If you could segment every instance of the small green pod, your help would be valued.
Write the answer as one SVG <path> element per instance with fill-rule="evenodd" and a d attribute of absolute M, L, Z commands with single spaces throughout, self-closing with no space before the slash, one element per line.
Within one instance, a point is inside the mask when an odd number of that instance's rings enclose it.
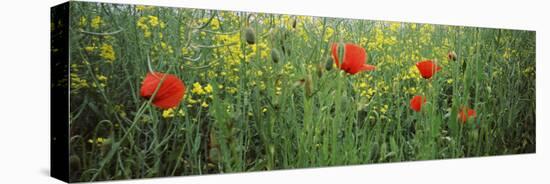
<path fill-rule="evenodd" d="M 328 57 L 328 58 L 325 65 L 325 69 L 328 71 L 329 71 L 331 70 L 333 66 L 333 62 L 334 62 L 332 57 Z"/>
<path fill-rule="evenodd" d="M 274 63 L 278 63 L 280 60 L 280 53 L 277 49 L 273 48 L 272 50 L 271 48 L 271 57 Z"/>
<path fill-rule="evenodd" d="M 251 28 L 249 27 L 245 29 L 245 38 L 247 43 L 250 44 L 255 44 L 256 38 L 254 30 Z"/>

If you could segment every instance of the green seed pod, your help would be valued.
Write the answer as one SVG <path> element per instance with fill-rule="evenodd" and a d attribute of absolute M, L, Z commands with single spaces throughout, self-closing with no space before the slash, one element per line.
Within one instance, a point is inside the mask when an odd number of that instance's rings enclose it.
<path fill-rule="evenodd" d="M 278 63 L 280 60 L 280 53 L 277 49 L 273 48 L 272 50 L 271 48 L 271 57 L 273 61 L 273 62 Z"/>
<path fill-rule="evenodd" d="M 305 80 L 305 86 L 304 84 L 305 89 L 305 92 L 307 97 L 311 97 L 313 93 L 313 88 L 312 79 L 311 75 L 308 75 Z"/>
<path fill-rule="evenodd" d="M 275 146 L 273 145 L 269 145 L 269 151 L 271 155 L 274 155 L 275 153 Z"/>
<path fill-rule="evenodd" d="M 221 157 L 220 151 L 219 148 L 220 146 L 216 137 L 215 131 L 213 130 L 212 130 L 209 135 L 208 150 L 208 158 L 209 162 L 214 163 L 218 163 Z"/>
<path fill-rule="evenodd" d="M 245 29 L 245 38 L 248 44 L 255 44 L 256 37 L 255 34 L 254 30 L 251 28 L 249 27 Z"/>
<path fill-rule="evenodd" d="M 317 75 L 319 78 L 322 77 L 322 76 L 324 72 L 325 68 L 322 63 L 320 63 L 316 65 L 317 69 Z"/>
<path fill-rule="evenodd" d="M 80 170 L 81 166 L 81 162 L 80 158 L 76 155 L 72 155 L 69 158 L 69 160 L 70 168 L 68 168 L 72 171 L 76 171 Z"/>
<path fill-rule="evenodd" d="M 210 162 L 211 163 L 217 163 L 219 162 L 221 158 L 221 154 L 219 149 L 217 148 L 211 148 L 210 150 L 209 148 L 208 155 L 209 153 L 208 158 Z"/>
<path fill-rule="evenodd" d="M 328 58 L 325 65 L 325 69 L 328 71 L 330 71 L 332 69 L 333 65 L 334 62 L 332 57 L 328 57 Z"/>

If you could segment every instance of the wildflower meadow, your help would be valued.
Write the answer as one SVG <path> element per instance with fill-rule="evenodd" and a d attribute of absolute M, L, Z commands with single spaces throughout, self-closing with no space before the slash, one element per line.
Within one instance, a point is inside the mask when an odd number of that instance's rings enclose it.
<path fill-rule="evenodd" d="M 73 2 L 70 11 L 70 133 L 70 181 L 91 181 L 243 172 L 363 164 L 535 153 L 535 31 L 530 31 L 306 16 L 99 3 Z M 52 21 L 52 30 L 59 26 Z"/>

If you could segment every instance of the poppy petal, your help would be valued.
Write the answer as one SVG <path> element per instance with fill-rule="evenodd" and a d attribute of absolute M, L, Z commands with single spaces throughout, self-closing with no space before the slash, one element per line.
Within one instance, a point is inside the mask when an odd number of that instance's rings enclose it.
<path fill-rule="evenodd" d="M 376 69 L 376 67 L 372 65 L 364 64 L 359 68 L 359 71 L 372 71 Z"/>
<path fill-rule="evenodd" d="M 418 112 L 421 110 L 422 105 L 426 102 L 426 98 L 422 96 L 416 95 L 418 96 L 414 96 L 410 101 L 410 108 L 415 111 Z"/>
<path fill-rule="evenodd" d="M 182 99 L 184 95 L 185 91 L 185 86 L 183 82 L 178 78 L 175 75 L 159 73 L 148 73 L 143 81 L 142 86 L 140 93 L 142 97 L 149 99 L 153 94 L 157 88 L 159 88 L 152 102 L 156 106 L 162 109 L 166 109 L 174 107 L 178 105 Z M 158 87 L 161 82 L 162 80 L 162 84 Z"/>
<path fill-rule="evenodd" d="M 342 59 L 343 60 L 341 64 L 340 63 L 338 55 L 338 44 L 333 43 L 331 48 L 334 61 L 337 66 L 341 69 L 350 74 L 355 74 L 362 71 L 371 71 L 375 69 L 375 66 L 365 64 L 366 60 L 368 59 L 366 51 L 358 45 L 352 44 L 351 43 L 345 44 L 345 51 L 344 55 Z"/>
<path fill-rule="evenodd" d="M 433 61 L 429 60 L 426 60 L 416 63 L 416 65 L 420 73 L 423 78 L 428 79 L 432 77 L 435 73 L 441 70 L 441 67 L 437 66 Z"/>
<path fill-rule="evenodd" d="M 476 116 L 476 111 L 472 109 L 465 107 L 463 107 L 459 113 L 458 116 L 462 124 L 465 124 L 470 117 L 475 118 Z"/>

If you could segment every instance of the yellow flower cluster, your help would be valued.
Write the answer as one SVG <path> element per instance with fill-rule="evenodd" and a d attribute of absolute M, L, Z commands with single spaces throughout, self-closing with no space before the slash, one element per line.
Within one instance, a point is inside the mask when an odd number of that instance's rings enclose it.
<path fill-rule="evenodd" d="M 185 112 L 181 109 L 176 113 L 175 109 L 174 108 L 171 108 L 164 110 L 162 114 L 162 117 L 166 119 L 175 117 L 177 115 L 182 117 L 185 116 Z"/>
<path fill-rule="evenodd" d="M 535 68 L 532 66 L 528 67 L 527 67 L 522 71 L 523 75 L 527 76 L 534 75 L 535 75 Z"/>
<path fill-rule="evenodd" d="M 103 22 L 101 17 L 99 16 L 95 16 L 91 21 L 91 22 L 90 26 L 95 29 L 97 29 L 101 26 Z M 82 19 L 81 20 L 82 22 Z"/>
<path fill-rule="evenodd" d="M 125 108 L 123 104 L 118 104 L 114 106 L 114 112 L 118 113 L 118 115 L 122 117 L 126 117 L 127 115 L 124 109 L 125 109 Z"/>
<path fill-rule="evenodd" d="M 294 66 L 290 63 L 286 63 L 283 67 L 282 71 L 281 73 L 289 76 L 292 77 L 294 76 Z"/>
<path fill-rule="evenodd" d="M 109 140 L 108 138 L 98 137 L 94 140 L 92 139 L 88 139 L 88 143 L 92 144 L 96 144 L 96 145 L 100 146 L 104 143 L 105 143 Z"/>
<path fill-rule="evenodd" d="M 145 11 L 150 10 L 154 8 L 154 6 L 146 6 L 142 5 L 138 5 L 135 7 L 137 11 Z"/>
<path fill-rule="evenodd" d="M 203 88 L 199 82 L 195 82 L 193 85 L 192 93 L 195 94 L 199 95 L 210 94 L 213 92 L 213 87 L 209 84 L 208 84 Z"/>
<path fill-rule="evenodd" d="M 95 46 L 95 44 L 91 46 L 88 46 L 84 47 L 84 50 L 89 53 L 90 53 L 94 52 L 97 48 L 97 46 Z"/>
<path fill-rule="evenodd" d="M 86 88 L 89 87 L 88 83 L 86 79 L 81 79 L 78 75 L 77 73 L 71 71 L 70 78 L 70 83 L 71 90 L 75 91 L 82 88 Z"/>
<path fill-rule="evenodd" d="M 163 41 L 161 43 L 161 49 L 166 52 L 171 54 L 173 53 L 173 49 L 172 46 Z"/>
<path fill-rule="evenodd" d="M 401 23 L 397 22 L 391 22 L 389 28 L 389 30 L 393 32 L 397 32 L 401 26 Z"/>
<path fill-rule="evenodd" d="M 95 88 L 105 88 L 107 86 L 106 83 L 108 78 L 106 76 L 99 74 L 97 76 L 98 84 L 94 83 L 92 83 L 92 87 Z"/>
<path fill-rule="evenodd" d="M 160 27 L 161 29 L 165 28 L 166 24 L 157 17 L 156 16 L 148 15 L 150 16 L 146 16 L 140 17 L 140 18 L 137 22 L 137 27 L 141 29 L 143 31 L 145 39 L 151 36 L 152 34 L 151 29 L 155 28 L 156 27 Z"/>
<path fill-rule="evenodd" d="M 328 42 L 331 37 L 332 37 L 334 33 L 334 29 L 330 27 L 327 27 L 325 31 L 325 35 L 323 36 L 323 40 L 326 42 Z"/>
<path fill-rule="evenodd" d="M 241 40 L 240 32 L 233 34 L 223 34 L 215 35 L 213 40 L 215 44 L 222 45 L 229 45 L 224 47 L 219 47 L 215 49 L 219 54 L 215 57 L 223 62 L 219 72 L 220 76 L 227 78 L 228 83 L 225 91 L 231 94 L 236 94 L 237 90 L 236 86 L 238 85 L 240 79 L 239 75 L 240 75 L 239 69 L 240 69 L 241 60 L 244 60 L 243 48 L 238 44 Z"/>
<path fill-rule="evenodd" d="M 79 26 L 82 27 L 86 26 L 87 24 L 87 18 L 85 16 L 81 16 L 79 20 Z"/>
<path fill-rule="evenodd" d="M 264 60 L 265 59 L 269 56 L 270 50 L 265 42 L 261 42 L 246 48 L 250 48 L 246 50 L 248 51 L 246 57 L 245 61 L 248 62 L 249 62 L 256 57 L 259 52 L 260 59 Z"/>
<path fill-rule="evenodd" d="M 213 98 L 212 94 L 214 90 L 212 85 L 211 84 L 207 84 L 207 85 L 203 87 L 199 82 L 195 82 L 193 85 L 193 89 L 191 91 L 192 94 L 199 95 L 208 95 L 208 98 L 212 99 Z M 201 107 L 203 107 L 205 108 L 209 106 L 206 100 L 198 99 L 197 100 L 193 99 L 192 95 L 189 95 L 188 100 L 189 103 L 191 103 L 187 106 L 191 106 L 192 105 L 190 104 L 201 103 Z M 223 86 L 219 85 L 222 86 L 219 88 L 223 88 Z"/>
<path fill-rule="evenodd" d="M 382 30 L 384 29 L 383 24 L 377 24 L 374 28 L 374 33 L 373 40 L 369 41 L 367 45 L 368 50 L 375 51 L 389 51 L 391 47 L 392 46 L 398 43 L 397 38 L 397 37 L 385 32 Z M 364 41 L 362 42 L 366 42 L 368 41 Z"/>
<path fill-rule="evenodd" d="M 104 43 L 103 43 L 101 47 L 100 48 L 100 57 L 101 57 L 109 62 L 113 62 L 116 58 L 114 49 L 113 49 L 112 45 Z"/>

